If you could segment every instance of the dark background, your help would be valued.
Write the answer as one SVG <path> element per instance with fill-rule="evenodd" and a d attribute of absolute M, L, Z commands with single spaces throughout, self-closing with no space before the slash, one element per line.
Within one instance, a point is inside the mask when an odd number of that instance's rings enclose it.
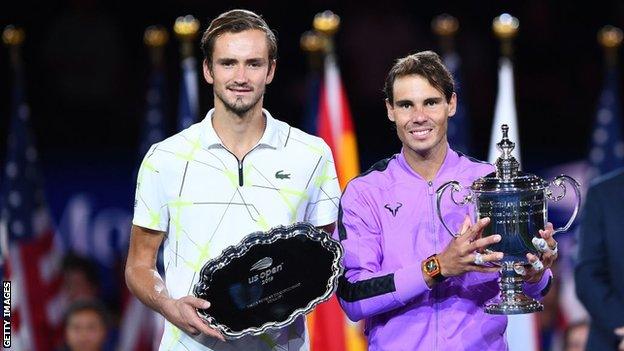
<path fill-rule="evenodd" d="M 301 127 L 305 103 L 305 78 L 308 70 L 306 55 L 298 46 L 301 33 L 311 28 L 312 17 L 318 12 L 329 8 L 341 16 L 341 27 L 336 37 L 337 54 L 357 131 L 362 169 L 398 150 L 399 144 L 384 111 L 381 89 L 385 75 L 395 59 L 412 52 L 428 49 L 439 50 L 438 41 L 430 28 L 432 17 L 445 12 L 459 18 L 460 29 L 456 39 L 457 50 L 463 61 L 463 99 L 467 104 L 473 127 L 474 156 L 486 159 L 497 88 L 499 45 L 491 30 L 492 18 L 507 11 L 520 19 L 520 32 L 515 41 L 515 84 L 524 168 L 532 170 L 585 157 L 604 71 L 603 54 L 596 40 L 597 31 L 605 24 L 623 25 L 624 1 L 573 2 L 569 1 L 322 1 L 296 2 L 262 1 L 126 1 L 112 0 L 28 1 L 5 3 L 0 14 L 0 25 L 15 24 L 24 27 L 27 36 L 23 50 L 27 79 L 27 95 L 44 170 L 64 165 L 81 174 L 85 166 L 110 171 L 111 164 L 125 172 L 136 164 L 139 129 L 143 116 L 149 61 L 142 40 L 144 28 L 153 24 L 161 24 L 171 29 L 176 16 L 191 14 L 200 19 L 203 31 L 211 18 L 225 10 L 241 7 L 261 13 L 279 36 L 279 57 L 276 78 L 267 91 L 265 105 L 276 117 Z M 175 124 L 179 67 L 178 41 L 172 37 L 166 50 L 171 134 Z M 12 79 L 9 68 L 7 49 L 0 50 L 0 138 L 6 140 Z M 212 106 L 212 94 L 209 86 L 200 78 L 201 115 Z M 0 160 L 4 160 L 5 142 L 0 142 Z M 197 44 L 196 57 L 201 58 Z"/>
<path fill-rule="evenodd" d="M 59 233 L 67 247 L 98 262 L 108 273 L 101 275 L 106 300 L 116 300 L 123 285 L 120 264 L 127 251 L 136 172 L 141 156 L 138 152 L 140 130 L 144 117 L 149 61 L 143 38 L 145 27 L 159 23 L 171 30 L 177 16 L 191 14 L 200 19 L 203 31 L 213 17 L 228 9 L 245 8 L 261 13 L 278 35 L 279 55 L 276 78 L 266 92 L 265 105 L 274 116 L 296 126 L 302 126 L 306 102 L 307 54 L 299 49 L 299 36 L 310 28 L 315 14 L 328 8 L 341 16 L 341 27 L 336 36 L 337 54 L 357 133 L 362 169 L 399 150 L 400 145 L 391 124 L 387 119 L 381 90 L 385 76 L 395 59 L 417 51 L 429 49 L 439 51 L 438 39 L 431 31 L 430 23 L 435 16 L 445 12 L 456 16 L 461 24 L 455 45 L 462 60 L 463 89 L 460 98 L 467 105 L 472 127 L 473 156 L 486 159 L 498 85 L 499 42 L 492 33 L 491 24 L 494 17 L 506 11 L 520 19 L 520 30 L 515 42 L 514 69 L 523 169 L 534 174 L 555 165 L 586 158 L 598 99 L 604 78 L 604 56 L 595 36 L 603 25 L 624 26 L 624 1 L 598 1 L 586 2 L 533 0 L 511 1 L 310 1 L 306 2 L 185 0 L 181 1 L 137 1 L 103 0 L 43 1 L 2 1 L 0 8 L 0 28 L 11 23 L 23 27 L 26 32 L 23 54 L 26 76 L 26 92 L 46 186 L 46 195 Z M 8 60 L 8 50 L 0 49 L 0 163 L 4 165 L 13 79 Z M 179 76 L 178 41 L 173 37 L 166 48 L 169 134 L 175 129 Z M 200 78 L 201 117 L 213 105 L 211 88 Z M 573 267 L 571 246 L 562 243 L 560 266 Z M 572 281 L 568 272 L 560 282 Z M 552 323 L 542 314 L 543 324 Z M 197 42 L 196 57 L 201 59 Z"/>

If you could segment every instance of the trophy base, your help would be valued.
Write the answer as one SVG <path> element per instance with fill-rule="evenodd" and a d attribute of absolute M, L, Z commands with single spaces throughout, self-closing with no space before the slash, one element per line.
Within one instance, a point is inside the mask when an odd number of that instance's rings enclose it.
<path fill-rule="evenodd" d="M 501 315 L 510 315 L 531 313 L 543 311 L 543 305 L 538 301 L 529 297 L 522 293 L 516 293 L 511 295 L 503 294 L 496 297 L 486 304 L 485 309 L 486 313 Z"/>
<path fill-rule="evenodd" d="M 485 306 L 485 312 L 490 314 L 505 315 L 523 314 L 543 311 L 543 305 L 538 301 L 524 294 L 523 289 L 523 282 L 522 269 L 514 269 L 517 265 L 521 268 L 522 264 L 511 261 L 503 261 L 500 273 L 499 287 L 500 291 L 499 295 L 489 301 Z"/>

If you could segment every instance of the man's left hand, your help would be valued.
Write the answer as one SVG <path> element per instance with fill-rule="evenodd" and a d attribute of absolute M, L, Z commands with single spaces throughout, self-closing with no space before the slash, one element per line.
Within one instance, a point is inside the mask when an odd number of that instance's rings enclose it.
<path fill-rule="evenodd" d="M 558 256 L 557 247 L 557 242 L 554 240 L 553 235 L 554 231 L 552 223 L 548 222 L 546 225 L 544 230 L 539 230 L 539 233 L 546 245 L 536 245 L 536 247 L 541 253 L 541 258 L 533 254 L 529 253 L 526 256 L 530 264 L 530 268 L 526 272 L 524 276 L 524 281 L 531 283 L 536 283 L 540 281 L 546 269 L 550 268 Z"/>

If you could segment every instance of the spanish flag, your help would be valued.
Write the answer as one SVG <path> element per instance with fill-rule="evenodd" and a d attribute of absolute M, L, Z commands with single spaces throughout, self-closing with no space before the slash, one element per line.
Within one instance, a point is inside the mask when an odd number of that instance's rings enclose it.
<path fill-rule="evenodd" d="M 318 115 L 318 135 L 323 138 L 333 151 L 333 154 L 341 187 L 344 188 L 349 180 L 360 174 L 359 163 L 359 159 L 355 134 L 347 98 L 341 79 L 334 53 L 328 53 L 325 58 L 324 76 L 320 91 L 320 97 Z"/>
<path fill-rule="evenodd" d="M 323 77 L 318 85 L 313 79 L 309 82 L 309 87 L 317 89 L 318 95 L 310 94 L 309 111 L 314 111 L 315 119 L 316 134 L 324 139 L 332 150 L 340 185 L 343 190 L 348 181 L 360 173 L 358 152 L 355 134 L 348 101 L 334 53 L 330 52 L 325 57 Z M 318 306 L 313 313 L 308 316 L 310 329 L 312 351 L 364 351 L 367 347 L 361 323 L 353 323 L 346 318 L 334 295 L 330 300 Z"/>

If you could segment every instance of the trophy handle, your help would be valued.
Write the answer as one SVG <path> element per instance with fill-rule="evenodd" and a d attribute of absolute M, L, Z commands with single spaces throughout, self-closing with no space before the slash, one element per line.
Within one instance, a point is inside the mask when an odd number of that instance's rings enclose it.
<path fill-rule="evenodd" d="M 462 186 L 456 181 L 449 181 L 444 184 L 438 188 L 436 192 L 437 206 L 437 213 L 440 220 L 442 224 L 449 234 L 454 237 L 458 237 L 460 235 L 452 232 L 445 222 L 442 215 L 441 208 L 441 200 L 443 195 L 447 188 L 451 187 L 451 198 L 454 203 L 459 206 L 462 206 L 472 201 L 473 197 L 472 191 L 468 188 L 469 194 L 465 196 L 461 201 L 457 201 L 454 196 L 454 194 L 459 192 L 462 190 Z"/>
<path fill-rule="evenodd" d="M 562 194 L 557 196 L 553 195 L 552 191 L 547 187 L 545 194 L 548 199 L 554 202 L 558 202 L 565 197 L 567 188 L 566 189 L 565 183 L 566 181 L 571 184 L 576 196 L 576 201 L 574 210 L 571 217 L 568 221 L 564 227 L 560 227 L 555 229 L 553 235 L 557 233 L 567 231 L 570 227 L 574 221 L 578 213 L 580 206 L 581 201 L 580 184 L 574 179 L 566 175 L 562 174 L 554 178 L 551 184 L 558 187 L 562 188 Z"/>

